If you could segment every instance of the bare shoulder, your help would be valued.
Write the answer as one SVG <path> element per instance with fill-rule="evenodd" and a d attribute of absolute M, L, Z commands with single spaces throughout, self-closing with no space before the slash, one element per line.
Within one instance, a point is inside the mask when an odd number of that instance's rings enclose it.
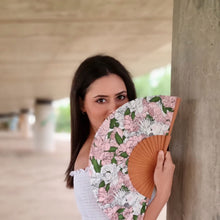
<path fill-rule="evenodd" d="M 83 169 L 85 169 L 88 165 L 89 159 L 90 145 L 86 142 L 81 149 L 78 155 L 74 166 L 74 170 Z"/>

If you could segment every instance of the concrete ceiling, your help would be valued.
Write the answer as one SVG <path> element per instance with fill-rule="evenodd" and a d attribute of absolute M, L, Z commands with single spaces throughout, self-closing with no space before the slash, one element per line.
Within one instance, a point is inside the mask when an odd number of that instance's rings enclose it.
<path fill-rule="evenodd" d="M 99 53 L 103 53 L 114 56 L 120 60 L 128 69 L 135 76 L 147 73 L 153 69 L 170 63 L 171 59 L 172 17 L 173 4 L 173 0 L 141 0 L 137 1 L 131 0 L 61 0 L 40 0 L 36 1 L 26 0 L 0 0 L 0 113 L 17 112 L 22 108 L 28 108 L 32 109 L 36 98 L 47 98 L 55 100 L 69 96 L 70 86 L 73 75 L 75 70 L 82 60 L 89 56 Z"/>

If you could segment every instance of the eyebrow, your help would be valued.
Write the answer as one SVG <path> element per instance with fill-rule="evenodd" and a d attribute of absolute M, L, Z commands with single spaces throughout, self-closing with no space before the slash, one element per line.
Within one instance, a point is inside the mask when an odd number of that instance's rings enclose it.
<path fill-rule="evenodd" d="M 122 91 L 114 95 L 117 96 L 123 94 L 124 93 L 128 93 L 126 91 Z M 109 97 L 106 95 L 98 95 L 93 98 L 102 97 Z"/>

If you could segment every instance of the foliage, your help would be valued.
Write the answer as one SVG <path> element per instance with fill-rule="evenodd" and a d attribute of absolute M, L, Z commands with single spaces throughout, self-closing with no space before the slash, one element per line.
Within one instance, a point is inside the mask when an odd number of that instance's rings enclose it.
<path fill-rule="evenodd" d="M 60 106 L 56 108 L 56 132 L 68 132 L 69 134 L 70 130 L 70 105 L 66 105 L 64 106 Z"/>
<path fill-rule="evenodd" d="M 151 96 L 156 95 L 170 95 L 170 84 L 171 80 L 170 65 L 167 66 L 156 70 L 155 70 L 150 73 L 139 77 L 135 77 L 134 80 L 134 82 L 137 94 L 137 97 Z"/>

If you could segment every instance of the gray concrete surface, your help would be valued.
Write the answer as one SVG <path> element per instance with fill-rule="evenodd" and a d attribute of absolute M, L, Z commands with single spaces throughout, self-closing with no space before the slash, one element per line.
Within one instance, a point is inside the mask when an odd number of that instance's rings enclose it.
<path fill-rule="evenodd" d="M 23 139 L 19 135 L 13 136 L 5 133 L 0 135 L 0 182 L 0 219 L 9 220 L 59 220 L 64 219 L 66 220 L 81 219 L 75 203 L 73 190 L 66 189 L 63 181 L 65 168 L 66 168 L 68 159 L 69 141 L 65 139 L 56 139 L 56 152 L 52 154 L 45 154 L 35 153 L 33 150 L 33 142 L 31 138 L 27 139 Z"/>
<path fill-rule="evenodd" d="M 179 0 L 175 0 L 174 3 L 172 59 L 171 90 L 171 94 L 179 96 L 183 99 L 180 108 L 174 128 L 172 143 L 173 147 L 171 149 L 176 168 L 173 187 L 173 193 L 168 205 L 168 220 L 220 220 L 220 162 L 219 158 L 220 154 L 220 55 L 220 1 L 200 0 L 191 0 L 185 1 Z"/>
<path fill-rule="evenodd" d="M 33 142 L 32 138 L 25 139 L 18 133 L 4 133 L 0 132 L 0 205 L 0 219 L 5 220 L 80 220 L 81 218 L 77 208 L 74 196 L 74 191 L 65 188 L 64 179 L 64 174 L 69 158 L 69 148 L 70 144 L 68 135 L 56 135 L 56 152 L 44 154 L 34 152 Z M 165 220 L 166 212 L 165 208 L 158 219 L 159 220 Z"/>
<path fill-rule="evenodd" d="M 19 0 L 0 0 L 0 7 L 0 113 L 19 112 L 21 108 L 27 108 L 33 110 L 35 98 L 45 98 L 54 100 L 64 98 L 69 96 L 70 86 L 73 75 L 78 65 L 87 57 L 99 53 L 105 53 L 116 57 L 130 70 L 133 76 L 149 73 L 153 69 L 170 64 L 171 58 L 172 18 L 173 4 L 173 0 L 143 0 L 139 1 L 129 0 L 104 0 L 45 0 L 41 1 Z"/>

